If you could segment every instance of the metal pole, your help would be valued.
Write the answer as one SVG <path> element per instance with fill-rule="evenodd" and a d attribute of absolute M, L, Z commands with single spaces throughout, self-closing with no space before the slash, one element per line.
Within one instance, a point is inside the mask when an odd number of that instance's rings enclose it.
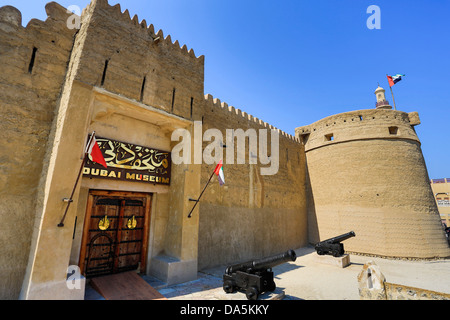
<path fill-rule="evenodd" d="M 215 173 L 215 170 L 210 177 L 208 181 L 200 195 L 198 199 L 196 200 L 191 200 L 196 202 L 195 203 L 195 204 L 191 210 L 188 216 L 188 218 L 191 218 L 192 213 L 200 200 L 200 198 L 201 198 L 203 194 L 210 182 Z"/>
<path fill-rule="evenodd" d="M 75 185 L 72 191 L 72 193 L 69 199 L 65 198 L 62 200 L 68 202 L 65 212 L 61 221 L 58 225 L 58 227 L 64 227 L 64 221 L 71 203 L 73 202 L 73 197 L 78 183 L 82 174 L 86 160 L 88 156 L 88 148 L 90 145 L 95 136 L 95 131 L 94 131 L 91 136 L 85 149 L 85 151 L 83 159 L 77 178 Z"/>
<path fill-rule="evenodd" d="M 396 105 L 394 96 L 393 91 L 391 86 L 390 85 L 390 89 L 393 100 L 394 108 L 395 111 L 396 109 Z"/>
<path fill-rule="evenodd" d="M 58 227 L 64 227 L 64 221 L 71 203 L 73 202 L 73 197 L 78 183 L 80 179 L 81 175 L 83 171 L 84 165 L 86 161 L 87 157 L 87 153 L 85 153 L 81 166 L 79 171 L 75 185 L 72 191 L 72 193 L 69 199 L 64 198 L 66 199 L 63 200 L 68 202 L 65 212 L 61 221 L 58 225 Z"/>

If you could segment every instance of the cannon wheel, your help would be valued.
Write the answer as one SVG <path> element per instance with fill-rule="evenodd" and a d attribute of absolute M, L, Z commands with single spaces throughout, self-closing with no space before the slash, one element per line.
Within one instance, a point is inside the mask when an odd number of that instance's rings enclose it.
<path fill-rule="evenodd" d="M 229 280 L 226 280 L 223 285 L 223 289 L 227 294 L 232 293 L 234 293 L 236 291 L 235 288 L 233 281 Z"/>
<path fill-rule="evenodd" d="M 258 289 L 254 287 L 249 287 L 246 291 L 246 296 L 248 300 L 257 300 L 259 295 Z"/>
<path fill-rule="evenodd" d="M 275 291 L 276 287 L 276 285 L 274 281 L 272 281 L 268 284 L 267 289 L 267 291 L 271 292 Z"/>

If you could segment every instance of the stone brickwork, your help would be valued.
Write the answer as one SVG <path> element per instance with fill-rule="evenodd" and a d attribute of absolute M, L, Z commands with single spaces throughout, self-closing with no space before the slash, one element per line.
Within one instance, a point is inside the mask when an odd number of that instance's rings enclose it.
<path fill-rule="evenodd" d="M 252 257 L 259 258 L 281 252 L 287 248 L 297 248 L 307 244 L 305 182 L 305 160 L 303 147 L 296 138 L 277 129 L 267 123 L 221 101 L 207 94 L 203 115 L 203 129 L 214 128 L 221 130 L 224 137 L 228 128 L 256 129 L 276 130 L 279 134 L 279 169 L 277 175 L 261 175 L 261 169 L 268 166 L 260 164 L 248 164 L 250 155 L 247 147 L 246 152 L 246 164 L 225 165 L 224 169 L 227 183 L 221 188 L 216 180 L 208 189 L 200 207 L 199 244 L 199 266 L 203 268 L 241 261 Z M 201 185 L 205 185 L 213 169 L 213 165 L 203 164 Z M 224 154 L 231 149 L 227 145 Z"/>
<path fill-rule="evenodd" d="M 155 28 L 152 24 L 148 25 L 145 20 L 140 21 L 136 15 L 131 20 L 128 10 L 122 11 L 120 4 L 111 7 L 106 1 L 93 1 L 85 12 L 92 12 L 92 16 L 86 16 L 86 35 L 75 80 L 94 86 L 102 87 L 106 90 L 163 110 L 185 118 L 191 119 L 191 101 L 194 110 L 203 103 L 204 97 L 203 87 L 204 83 L 204 56 L 197 57 L 192 49 L 188 50 L 186 45 L 180 46 L 178 41 L 172 42 L 170 34 L 165 37 L 162 30 L 155 32 Z"/>
<path fill-rule="evenodd" d="M 50 3 L 45 7 L 48 17 L 46 21 L 34 19 L 29 22 L 26 27 L 22 27 L 22 16 L 18 10 L 10 6 L 0 7 L 0 109 L 2 140 L 0 154 L 1 163 L 0 170 L 0 218 L 1 222 L 0 233 L 1 242 L 0 251 L 0 288 L 8 288 L 8 290 L 0 290 L 0 299 L 17 298 L 21 287 L 27 263 L 35 218 L 34 210 L 39 182 L 43 168 L 47 165 L 45 160 L 48 140 L 57 103 L 65 77 L 74 40 L 75 30 L 69 30 L 66 26 L 67 14 L 64 8 L 55 3 Z"/>

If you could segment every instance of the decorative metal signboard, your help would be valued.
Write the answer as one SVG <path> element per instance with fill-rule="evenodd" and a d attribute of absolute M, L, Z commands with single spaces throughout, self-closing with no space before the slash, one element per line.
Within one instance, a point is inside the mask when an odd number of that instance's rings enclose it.
<path fill-rule="evenodd" d="M 92 161 L 90 155 L 86 162 L 83 173 L 85 177 L 96 178 L 101 178 L 125 181 L 131 181 L 155 184 L 170 185 L 171 169 L 171 153 L 150 148 L 98 137 L 96 137 L 97 142 L 103 155 L 107 165 L 107 170 L 101 165 Z"/>

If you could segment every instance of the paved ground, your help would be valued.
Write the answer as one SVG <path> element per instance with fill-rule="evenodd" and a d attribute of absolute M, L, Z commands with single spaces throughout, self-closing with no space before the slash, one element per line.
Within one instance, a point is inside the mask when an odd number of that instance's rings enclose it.
<path fill-rule="evenodd" d="M 450 259 L 427 261 L 410 261 L 378 258 L 355 255 L 350 255 L 350 265 L 344 268 L 318 263 L 315 258 L 316 254 L 312 247 L 308 247 L 295 250 L 297 254 L 297 261 L 281 265 L 273 269 L 277 286 L 277 290 L 273 293 L 262 295 L 260 299 L 307 300 L 359 300 L 357 276 L 366 262 L 372 260 L 378 265 L 385 276 L 387 282 L 405 285 L 450 294 Z M 179 285 L 168 286 L 154 278 L 146 276 L 142 277 L 169 300 L 247 300 L 244 293 L 225 294 L 222 288 L 222 276 L 226 266 L 199 272 L 197 280 Z M 86 300 L 103 299 L 93 289 L 86 286 Z"/>

